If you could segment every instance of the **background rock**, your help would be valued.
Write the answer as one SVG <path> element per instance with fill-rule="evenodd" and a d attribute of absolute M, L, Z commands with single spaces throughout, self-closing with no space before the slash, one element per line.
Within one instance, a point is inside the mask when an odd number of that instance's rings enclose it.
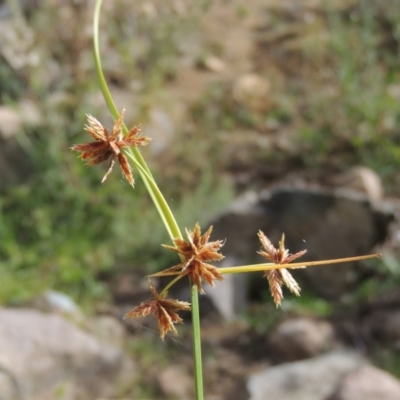
<path fill-rule="evenodd" d="M 328 400 L 396 400 L 400 399 L 400 382 L 388 373 L 372 366 L 368 365 L 365 365 L 357 370 L 347 375 L 334 395 Z"/>
<path fill-rule="evenodd" d="M 253 73 L 249 73 L 241 76 L 234 82 L 232 92 L 233 99 L 243 106 L 255 111 L 265 111 L 270 108 L 273 102 L 272 99 L 271 86 L 269 81 L 261 76 Z"/>
<path fill-rule="evenodd" d="M 54 400 L 58 394 L 60 399 L 71 400 L 93 399 L 100 395 L 107 396 L 115 396 L 121 388 L 125 386 L 135 378 L 135 369 L 131 360 L 119 349 L 98 340 L 92 336 L 67 322 L 57 315 L 44 314 L 35 310 L 21 309 L 0 309 L 0 383 L 9 390 L 0 391 L 0 400 L 26 399 L 33 400 Z M 11 385 L 17 394 L 9 395 Z M 5 377 L 3 371 L 8 372 Z"/>
<path fill-rule="evenodd" d="M 66 316 L 72 320 L 77 323 L 82 323 L 84 320 L 84 316 L 79 306 L 75 303 L 73 299 L 67 295 L 61 292 L 49 290 L 41 295 L 31 300 L 28 304 L 29 306 L 46 313 L 55 313 L 60 314 Z"/>
<path fill-rule="evenodd" d="M 8 139 L 12 137 L 20 131 L 22 127 L 22 117 L 16 109 L 12 107 L 3 105 L 4 106 L 0 106 L 0 137 L 5 138 L 3 139 Z"/>
<path fill-rule="evenodd" d="M 264 191 L 259 195 L 251 191 L 237 200 L 213 222 L 215 237 L 227 238 L 224 248 L 224 255 L 252 262 L 261 262 L 262 258 L 255 255 L 259 247 L 257 233 L 260 228 L 276 246 L 282 234 L 286 234 L 286 246 L 292 254 L 304 249 L 309 251 L 301 260 L 330 259 L 341 257 L 349 257 L 373 252 L 373 247 L 384 240 L 393 215 L 372 206 L 367 197 L 354 191 L 329 191 L 318 188 L 280 188 L 270 191 Z M 356 283 L 361 270 L 359 264 L 356 269 L 354 263 L 347 263 L 334 268 L 310 268 L 295 272 L 296 277 L 302 277 L 318 294 L 331 299 L 338 299 L 349 291 Z"/>
<path fill-rule="evenodd" d="M 90 318 L 86 324 L 87 329 L 92 333 L 98 338 L 103 341 L 114 345 L 119 346 L 123 345 L 126 338 L 126 330 L 124 326 L 121 321 L 112 316 L 108 315 L 102 315 Z"/>
<path fill-rule="evenodd" d="M 313 359 L 280 365 L 266 370 L 253 375 L 249 378 L 247 386 L 250 393 L 250 400 L 326 400 L 334 391 L 345 375 L 357 369 L 361 365 L 362 360 L 358 355 L 353 353 L 337 352 L 318 357 Z"/>
<path fill-rule="evenodd" d="M 370 200 L 374 202 L 383 200 L 384 194 L 384 190 L 383 186 L 382 181 L 378 174 L 370 168 L 363 166 L 358 166 L 350 169 L 339 175 L 333 176 L 331 183 L 337 187 L 344 187 L 353 189 L 364 193 L 368 196 Z"/>
<path fill-rule="evenodd" d="M 332 325 L 325 321 L 312 320 L 307 318 L 296 318 L 287 320 L 278 325 L 269 338 L 269 344 L 273 353 L 281 360 L 292 361 L 310 357 L 331 349 L 334 341 L 334 331 Z"/>

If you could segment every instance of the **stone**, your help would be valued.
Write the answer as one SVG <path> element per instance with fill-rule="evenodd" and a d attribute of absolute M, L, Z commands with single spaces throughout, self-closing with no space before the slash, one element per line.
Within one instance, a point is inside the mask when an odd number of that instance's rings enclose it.
<path fill-rule="evenodd" d="M 271 86 L 269 81 L 257 74 L 249 73 L 241 76 L 234 82 L 232 92 L 233 99 L 241 105 L 248 108 L 253 111 L 260 112 L 268 110 L 271 106 L 273 102 L 271 96 Z"/>
<path fill-rule="evenodd" d="M 209 71 L 214 72 L 220 73 L 226 71 L 226 64 L 221 58 L 214 56 L 211 55 L 206 57 L 199 63 L 199 66 Z"/>
<path fill-rule="evenodd" d="M 332 179 L 332 183 L 339 188 L 344 187 L 356 190 L 366 194 L 372 202 L 377 202 L 383 200 L 384 195 L 384 191 L 382 181 L 378 174 L 370 168 L 365 166 L 356 166 L 341 174 L 336 176 Z"/>
<path fill-rule="evenodd" d="M 287 236 L 286 245 L 294 253 L 305 248 L 309 251 L 301 260 L 321 259 L 332 259 L 340 257 L 350 257 L 373 252 L 373 247 L 384 240 L 387 234 L 388 224 L 388 216 L 374 208 L 367 196 L 358 193 L 350 190 L 331 191 L 319 189 L 295 189 L 282 189 L 271 193 L 267 192 L 262 197 L 261 201 L 268 216 L 278 215 L 279 219 L 276 223 L 276 218 L 266 220 L 265 229 L 272 237 L 278 237 L 289 228 L 291 232 L 295 232 L 295 238 Z M 334 267 L 310 268 L 298 272 L 318 294 L 329 299 L 341 298 L 356 285 L 360 266 L 355 263 L 346 263 Z"/>
<path fill-rule="evenodd" d="M 118 346 L 120 346 L 124 344 L 126 337 L 126 330 L 124 326 L 121 321 L 110 315 L 102 315 L 93 317 L 88 320 L 85 326 L 89 331 L 99 339 L 106 343 L 112 344 Z"/>
<path fill-rule="evenodd" d="M 224 255 L 239 259 L 246 262 L 262 262 L 266 259 L 257 256 L 255 252 L 261 248 L 256 234 L 260 228 L 270 239 L 277 246 L 283 232 L 286 234 L 286 246 L 292 254 L 304 249 L 309 250 L 300 260 L 321 260 L 355 256 L 374 252 L 373 248 L 387 237 L 389 224 L 394 218 L 393 213 L 387 212 L 371 202 L 367 196 L 351 190 L 326 190 L 321 187 L 279 187 L 259 193 L 250 192 L 241 196 L 212 222 L 214 229 L 213 235 L 226 240 L 223 250 Z M 345 295 L 357 284 L 361 269 L 360 264 L 346 263 L 334 267 L 310 268 L 294 271 L 295 278 L 303 278 L 303 283 L 320 295 L 328 299 L 338 299 Z M 263 283 L 258 290 L 267 290 Z"/>
<path fill-rule="evenodd" d="M 67 295 L 61 292 L 51 290 L 47 290 L 41 295 L 31 300 L 28 304 L 31 307 L 43 312 L 50 313 L 57 313 L 68 317 L 79 323 L 83 321 L 84 317 L 82 312 L 79 306 L 75 303 L 73 299 Z"/>
<path fill-rule="evenodd" d="M 135 378 L 135 367 L 131 359 L 116 347 L 100 341 L 93 336 L 66 321 L 59 315 L 45 314 L 36 310 L 26 309 L 4 309 L 0 310 L 0 385 L 0 400 L 26 399 L 33 400 L 54 400 L 55 398 L 65 400 L 92 400 L 100 396 L 114 397 L 118 395 L 118 390 L 129 385 Z"/>
<path fill-rule="evenodd" d="M 320 320 L 314 320 L 307 318 L 302 318 L 298 318 L 288 319 L 277 326 L 268 339 L 271 350 L 281 360 L 290 361 L 299 360 L 317 355 L 327 350 L 331 350 L 334 340 L 334 330 L 332 326 L 329 322 Z"/>
<path fill-rule="evenodd" d="M 247 387 L 250 394 L 250 400 L 320 400 L 325 400 L 329 398 L 336 389 L 345 376 L 359 368 L 363 361 L 361 357 L 355 353 L 349 352 L 334 352 L 326 355 L 303 361 L 282 364 L 251 375 L 248 380 Z"/>
<path fill-rule="evenodd" d="M 0 108 L 0 136 L 4 139 L 8 139 L 12 137 L 16 134 L 21 131 L 22 127 L 22 117 L 20 113 L 14 108 L 3 104 Z"/>
<path fill-rule="evenodd" d="M 344 378 L 336 392 L 329 400 L 396 400 L 400 399 L 400 381 L 388 373 L 373 366 L 369 365 L 364 365 L 355 371 L 351 372 Z"/>
<path fill-rule="evenodd" d="M 5 367 L 1 366 L 0 367 L 0 398 L 1 400 L 6 399 L 18 399 L 19 395 L 19 390 L 18 386 L 13 377 L 10 373 Z"/>

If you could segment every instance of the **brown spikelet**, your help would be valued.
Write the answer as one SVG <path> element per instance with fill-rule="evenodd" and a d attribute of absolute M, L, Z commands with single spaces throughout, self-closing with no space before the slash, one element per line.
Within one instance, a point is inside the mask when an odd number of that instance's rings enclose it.
<path fill-rule="evenodd" d="M 174 240 L 175 246 L 164 245 L 162 246 L 179 254 L 183 257 L 183 262 L 151 276 L 178 275 L 182 277 L 187 275 L 196 286 L 200 294 L 205 294 L 201 283 L 203 280 L 214 287 L 214 280 L 220 280 L 224 279 L 218 270 L 219 269 L 207 263 L 211 261 L 219 261 L 225 257 L 218 252 L 224 243 L 221 239 L 213 242 L 208 242 L 212 231 L 211 226 L 202 236 L 200 226 L 197 222 L 193 231 L 186 230 L 188 240 L 178 238 Z"/>
<path fill-rule="evenodd" d="M 298 296 L 300 295 L 300 287 L 287 269 L 283 268 L 272 270 L 267 270 L 264 275 L 267 279 L 269 283 L 271 294 L 277 307 L 281 304 L 283 298 L 282 285 L 284 285 L 293 293 Z M 288 249 L 285 248 L 284 241 L 285 237 L 283 233 L 278 248 L 275 248 L 262 231 L 258 231 L 258 235 L 264 250 L 257 252 L 261 255 L 276 264 L 287 264 L 305 254 L 306 250 L 301 251 L 295 254 L 290 254 Z"/>
<path fill-rule="evenodd" d="M 164 340 L 165 336 L 168 331 L 172 331 L 174 334 L 178 334 L 174 325 L 176 323 L 183 323 L 183 321 L 176 312 L 183 310 L 190 310 L 190 303 L 176 300 L 165 299 L 167 292 L 159 295 L 150 281 L 150 290 L 154 298 L 143 302 L 141 304 L 125 314 L 124 319 L 131 319 L 139 317 L 144 317 L 153 314 L 157 318 L 161 339 Z"/>
<path fill-rule="evenodd" d="M 84 128 L 95 140 L 95 142 L 74 145 L 70 149 L 81 153 L 80 158 L 86 161 L 88 166 L 99 164 L 105 161 L 110 160 L 108 168 L 101 182 L 104 183 L 111 172 L 116 161 L 118 161 L 124 176 L 133 187 L 134 181 L 131 168 L 126 157 L 122 152 L 122 148 L 143 146 L 148 144 L 151 139 L 140 135 L 140 127 L 133 127 L 124 138 L 122 131 L 122 126 L 125 109 L 123 109 L 113 127 L 111 135 L 101 124 L 97 119 L 90 115 L 87 115 L 88 124 Z"/>
<path fill-rule="evenodd" d="M 283 294 L 281 284 L 282 286 L 282 280 L 279 275 L 279 270 L 270 270 L 272 271 L 267 271 L 264 276 L 267 278 L 272 296 L 275 303 L 277 307 L 280 305 L 283 298 Z"/>

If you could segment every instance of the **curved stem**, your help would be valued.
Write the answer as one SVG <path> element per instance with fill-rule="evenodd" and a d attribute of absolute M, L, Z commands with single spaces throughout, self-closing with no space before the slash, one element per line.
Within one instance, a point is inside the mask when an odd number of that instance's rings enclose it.
<path fill-rule="evenodd" d="M 158 187 L 151 173 L 140 152 L 136 147 L 125 152 L 135 164 L 155 205 L 168 232 L 171 239 L 178 238 L 182 238 L 179 228 L 173 215 L 166 201 Z M 201 342 L 200 319 L 198 293 L 197 288 L 191 281 L 192 322 L 194 357 L 195 383 L 196 400 L 204 400 L 203 387 L 201 349 Z M 102 71 L 99 46 L 99 23 L 102 0 L 96 0 L 93 23 L 94 47 L 94 55 L 96 70 L 103 96 L 108 107 L 115 120 L 118 118 L 118 111 L 113 100 Z M 124 124 L 123 129 L 125 135 L 128 131 Z"/>
<path fill-rule="evenodd" d="M 119 112 L 113 100 L 104 76 L 101 64 L 100 52 L 99 43 L 99 34 L 98 36 L 99 29 L 100 9 L 101 11 L 102 0 L 97 0 L 95 5 L 93 25 L 93 40 L 94 56 L 96 71 L 99 81 L 103 96 L 109 110 L 115 120 L 119 117 Z M 142 156 L 140 152 L 137 148 L 129 149 L 140 164 L 146 171 L 150 176 L 152 176 L 150 171 Z M 123 130 L 125 134 L 129 131 L 123 123 Z"/>
<path fill-rule="evenodd" d="M 162 290 L 159 295 L 160 295 L 160 297 L 166 293 L 177 281 L 181 279 L 181 276 L 177 276 L 167 284 Z"/>
<path fill-rule="evenodd" d="M 141 175 L 147 186 L 151 196 L 152 196 L 155 206 L 159 212 L 160 215 L 169 234 L 172 239 L 177 238 L 182 238 L 182 236 L 176 221 L 170 208 L 157 185 L 152 177 L 148 175 L 148 174 L 140 164 L 136 158 L 130 153 L 126 152 L 125 154 L 131 159 L 141 174 Z"/>
<path fill-rule="evenodd" d="M 178 226 L 168 205 L 157 185 L 151 173 L 138 148 L 134 148 L 126 150 L 126 153 L 135 163 L 150 195 L 165 225 L 171 239 L 173 239 L 181 236 Z M 119 114 L 111 95 L 101 67 L 101 63 L 99 45 L 99 23 L 102 0 L 97 0 L 95 5 L 93 27 L 94 55 L 96 70 L 100 85 L 106 104 L 114 118 L 117 119 Z M 123 129 L 125 135 L 128 131 L 124 124 Z"/>

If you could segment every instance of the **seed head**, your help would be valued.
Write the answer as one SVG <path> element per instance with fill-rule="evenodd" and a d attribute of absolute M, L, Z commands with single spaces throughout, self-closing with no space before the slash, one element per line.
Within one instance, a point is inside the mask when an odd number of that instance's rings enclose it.
<path fill-rule="evenodd" d="M 153 276 L 174 275 L 178 275 L 181 277 L 187 275 L 197 287 L 200 294 L 205 294 L 201 284 L 202 280 L 206 281 L 209 285 L 214 286 L 214 280 L 223 280 L 222 274 L 216 268 L 207 262 L 220 260 L 225 257 L 218 252 L 224 243 L 221 239 L 213 242 L 208 242 L 212 231 L 212 225 L 202 236 L 200 227 L 197 222 L 193 231 L 186 230 L 188 240 L 178 238 L 174 239 L 175 246 L 164 245 L 162 246 L 181 255 L 184 261 L 170 268 L 153 275 Z"/>
<path fill-rule="evenodd" d="M 174 325 L 176 323 L 184 323 L 177 313 L 178 311 L 191 309 L 190 304 L 182 301 L 165 299 L 167 292 L 161 295 L 158 294 L 151 282 L 150 283 L 150 290 L 154 298 L 145 301 L 124 315 L 124 319 L 131 319 L 139 317 L 144 317 L 153 314 L 157 319 L 160 333 L 160 337 L 163 341 L 168 331 L 172 331 L 176 336 L 177 331 Z"/>
<path fill-rule="evenodd" d="M 80 158 L 87 161 L 88 166 L 99 164 L 105 161 L 110 160 L 108 169 L 101 182 L 103 184 L 111 172 L 116 160 L 118 160 L 124 176 L 133 187 L 134 180 L 130 166 L 126 157 L 120 149 L 128 147 L 135 147 L 147 145 L 151 140 L 150 138 L 141 136 L 139 127 L 134 126 L 124 137 L 122 131 L 122 125 L 125 109 L 124 107 L 113 127 L 111 135 L 101 124 L 97 119 L 90 115 L 87 115 L 88 124 L 84 128 L 95 140 L 94 142 L 73 145 L 70 149 L 81 153 Z"/>
<path fill-rule="evenodd" d="M 300 287 L 287 269 L 283 268 L 265 271 L 264 277 L 266 277 L 269 283 L 271 293 L 277 307 L 280 305 L 283 298 L 282 285 L 285 285 L 293 293 L 298 296 L 300 295 Z M 283 233 L 279 243 L 279 247 L 275 248 L 270 241 L 260 229 L 258 236 L 265 251 L 259 251 L 258 253 L 266 258 L 276 264 L 286 264 L 300 257 L 306 253 L 306 249 L 295 254 L 290 254 L 288 249 L 285 249 L 284 241 L 285 237 Z"/>

